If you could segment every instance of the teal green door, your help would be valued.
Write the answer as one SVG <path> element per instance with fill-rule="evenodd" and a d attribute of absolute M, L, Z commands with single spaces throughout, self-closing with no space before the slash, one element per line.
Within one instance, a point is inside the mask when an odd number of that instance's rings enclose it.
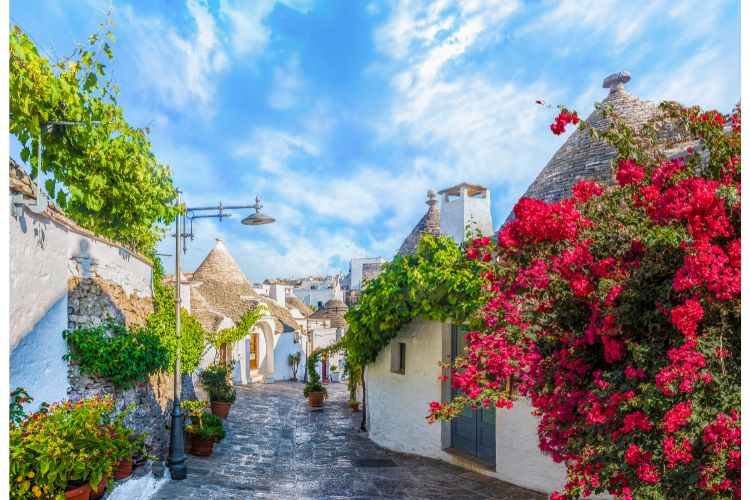
<path fill-rule="evenodd" d="M 467 406 L 460 415 L 451 421 L 451 447 L 468 454 L 493 464 L 496 462 L 495 451 L 495 408 L 473 410 Z M 452 325 L 451 336 L 451 353 L 453 358 L 464 353 L 466 331 L 463 327 Z M 459 389 L 451 388 L 451 399 L 461 394 Z"/>

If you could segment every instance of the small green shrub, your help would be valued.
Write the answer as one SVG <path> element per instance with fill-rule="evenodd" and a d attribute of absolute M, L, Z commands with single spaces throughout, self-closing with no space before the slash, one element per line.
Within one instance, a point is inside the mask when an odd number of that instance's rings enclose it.
<path fill-rule="evenodd" d="M 139 328 L 129 332 L 121 323 L 109 321 L 95 328 L 78 328 L 72 331 L 66 330 L 62 334 L 72 350 L 62 358 L 66 360 L 72 360 L 80 364 L 81 372 L 93 374 L 111 380 L 117 388 L 127 389 L 140 382 L 146 381 L 151 374 L 165 370 L 168 366 L 168 352 L 158 336 L 143 328 Z"/>
<path fill-rule="evenodd" d="M 204 390 L 208 393 L 209 397 L 212 402 L 229 403 L 234 403 L 236 399 L 236 392 L 231 385 L 230 380 L 232 364 L 227 365 L 219 363 L 211 365 L 201 372 L 199 376 L 200 383 Z"/>
<path fill-rule="evenodd" d="M 304 397 L 308 397 L 311 392 L 320 392 L 324 393 L 324 398 L 328 398 L 328 394 L 327 390 L 320 380 L 312 381 L 312 380 L 306 384 L 303 390 Z"/>

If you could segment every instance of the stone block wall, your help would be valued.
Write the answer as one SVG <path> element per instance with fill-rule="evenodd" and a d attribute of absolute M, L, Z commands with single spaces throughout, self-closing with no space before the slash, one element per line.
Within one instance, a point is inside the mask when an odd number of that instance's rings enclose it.
<path fill-rule="evenodd" d="M 128 390 L 117 389 L 109 380 L 87 374 L 83 374 L 77 364 L 71 362 L 68 367 L 68 397 L 72 399 L 87 397 L 97 394 L 110 394 L 115 398 L 117 411 L 122 411 L 135 402 L 134 407 L 125 419 L 125 425 L 134 428 L 137 433 L 147 432 L 148 436 L 145 442 L 154 455 L 165 456 L 167 449 L 167 435 L 166 428 L 173 399 L 173 374 L 158 373 L 150 377 L 149 381 L 139 384 Z M 135 293 L 128 295 L 123 287 L 98 278 L 76 278 L 70 280 L 68 286 L 68 329 L 72 330 L 78 327 L 96 327 L 109 320 L 115 320 L 124 324 L 128 327 L 144 324 L 153 308 L 151 299 L 141 297 Z M 186 376 L 183 382 L 183 395 L 189 398 L 194 396 L 191 378 Z"/>
<path fill-rule="evenodd" d="M 110 381 L 80 373 L 80 367 L 62 360 L 69 348 L 62 337 L 62 331 L 80 326 L 97 326 L 107 319 L 121 321 L 128 327 L 144 323 L 153 309 L 152 264 L 146 257 L 113 241 L 101 237 L 75 224 L 53 203 L 42 213 L 33 213 L 27 207 L 18 215 L 9 212 L 9 265 L 10 271 L 9 304 L 10 389 L 23 386 L 35 400 L 26 406 L 26 412 L 36 411 L 42 402 L 52 403 L 67 398 L 87 397 L 97 393 L 114 395 L 118 410 L 137 403 L 125 423 L 138 431 L 148 433 L 148 443 L 153 454 L 164 457 L 167 437 L 166 425 L 172 403 L 173 381 L 171 374 L 156 374 L 149 381 L 126 391 L 116 390 Z M 35 196 L 37 188 L 22 169 L 10 160 L 9 197 L 20 194 L 29 199 Z M 193 386 L 190 376 L 184 376 L 183 381 L 183 397 L 194 397 Z"/>

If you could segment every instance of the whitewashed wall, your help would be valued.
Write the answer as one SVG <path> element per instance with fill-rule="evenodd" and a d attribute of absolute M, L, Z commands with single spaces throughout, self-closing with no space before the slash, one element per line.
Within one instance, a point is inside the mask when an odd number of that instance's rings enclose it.
<path fill-rule="evenodd" d="M 442 356 L 442 323 L 417 319 L 406 326 L 392 342 L 406 342 L 405 374 L 391 373 L 391 351 L 390 346 L 383 349 L 375 362 L 367 367 L 366 381 L 367 409 L 367 424 L 370 439 L 380 445 L 393 450 L 446 460 L 446 455 L 441 446 L 441 424 L 429 424 L 425 418 L 428 413 L 429 403 L 441 399 L 440 370 L 438 364 Z"/>
<path fill-rule="evenodd" d="M 404 342 L 406 346 L 405 375 L 391 372 L 391 346 L 384 349 L 373 364 L 369 365 L 366 372 L 367 412 L 367 424 L 370 439 L 388 449 L 425 456 L 441 460 L 530 489 L 546 493 L 561 489 L 565 481 L 565 467 L 538 451 L 537 418 L 532 415 L 529 402 L 525 400 L 516 401 L 512 410 L 496 410 L 496 463 L 495 472 L 444 451 L 450 444 L 450 424 L 428 424 L 426 418 L 430 401 L 447 401 L 450 396 L 449 383 L 438 381 L 441 372 L 438 362 L 445 359 L 450 352 L 450 325 L 418 319 L 405 326 L 392 342 Z"/>
<path fill-rule="evenodd" d="M 26 209 L 24 215 L 17 218 L 9 214 L 9 258 L 10 262 L 9 305 L 10 388 L 23 387 L 35 398 L 35 404 L 60 400 L 66 397 L 68 386 L 67 362 L 61 359 L 68 349 L 60 333 L 68 327 L 68 283 L 71 278 L 84 278 L 97 277 L 122 287 L 126 293 L 150 298 L 152 293 L 151 264 L 118 245 L 100 240 L 77 227 L 59 215 L 52 219 L 46 214 L 34 214 Z"/>
<path fill-rule="evenodd" d="M 275 351 L 275 361 L 274 380 L 288 380 L 292 378 L 292 370 L 288 362 L 289 355 L 294 353 L 303 351 L 301 341 L 297 343 L 294 342 L 294 332 L 286 332 L 277 336 Z M 300 377 L 300 371 L 304 369 L 301 362 L 297 376 Z"/>

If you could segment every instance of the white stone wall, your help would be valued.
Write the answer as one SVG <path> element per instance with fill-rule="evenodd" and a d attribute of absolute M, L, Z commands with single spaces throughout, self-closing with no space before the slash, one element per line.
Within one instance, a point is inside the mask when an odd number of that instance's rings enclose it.
<path fill-rule="evenodd" d="M 149 263 L 121 247 L 98 239 L 59 216 L 54 220 L 46 214 L 34 214 L 24 209 L 24 215 L 17 218 L 9 214 L 9 266 L 10 270 L 9 301 L 10 387 L 24 387 L 34 398 L 37 405 L 43 401 L 51 402 L 66 398 L 68 391 L 68 363 L 61 359 L 68 349 L 60 333 L 68 327 L 68 287 L 70 279 L 96 277 L 123 288 L 126 293 L 149 299 L 152 295 L 151 268 Z"/>
<path fill-rule="evenodd" d="M 448 383 L 439 381 L 441 371 L 438 362 L 445 359 L 450 352 L 450 325 L 417 319 L 405 327 L 392 341 L 406 343 L 405 374 L 391 373 L 391 349 L 387 346 L 366 370 L 367 424 L 370 439 L 389 449 L 438 459 L 527 488 L 546 493 L 561 489 L 565 481 L 565 467 L 538 451 L 537 418 L 532 416 L 529 402 L 525 400 L 516 401 L 512 410 L 496 410 L 496 466 L 494 472 L 444 451 L 450 444 L 450 424 L 427 424 L 428 404 L 433 401 L 446 401 L 450 395 Z"/>
<path fill-rule="evenodd" d="M 330 300 L 334 298 L 341 298 L 334 295 L 334 289 L 326 288 L 319 290 L 294 290 L 294 295 L 296 296 L 306 304 L 311 307 L 315 307 L 317 308 L 323 305 Z"/>

